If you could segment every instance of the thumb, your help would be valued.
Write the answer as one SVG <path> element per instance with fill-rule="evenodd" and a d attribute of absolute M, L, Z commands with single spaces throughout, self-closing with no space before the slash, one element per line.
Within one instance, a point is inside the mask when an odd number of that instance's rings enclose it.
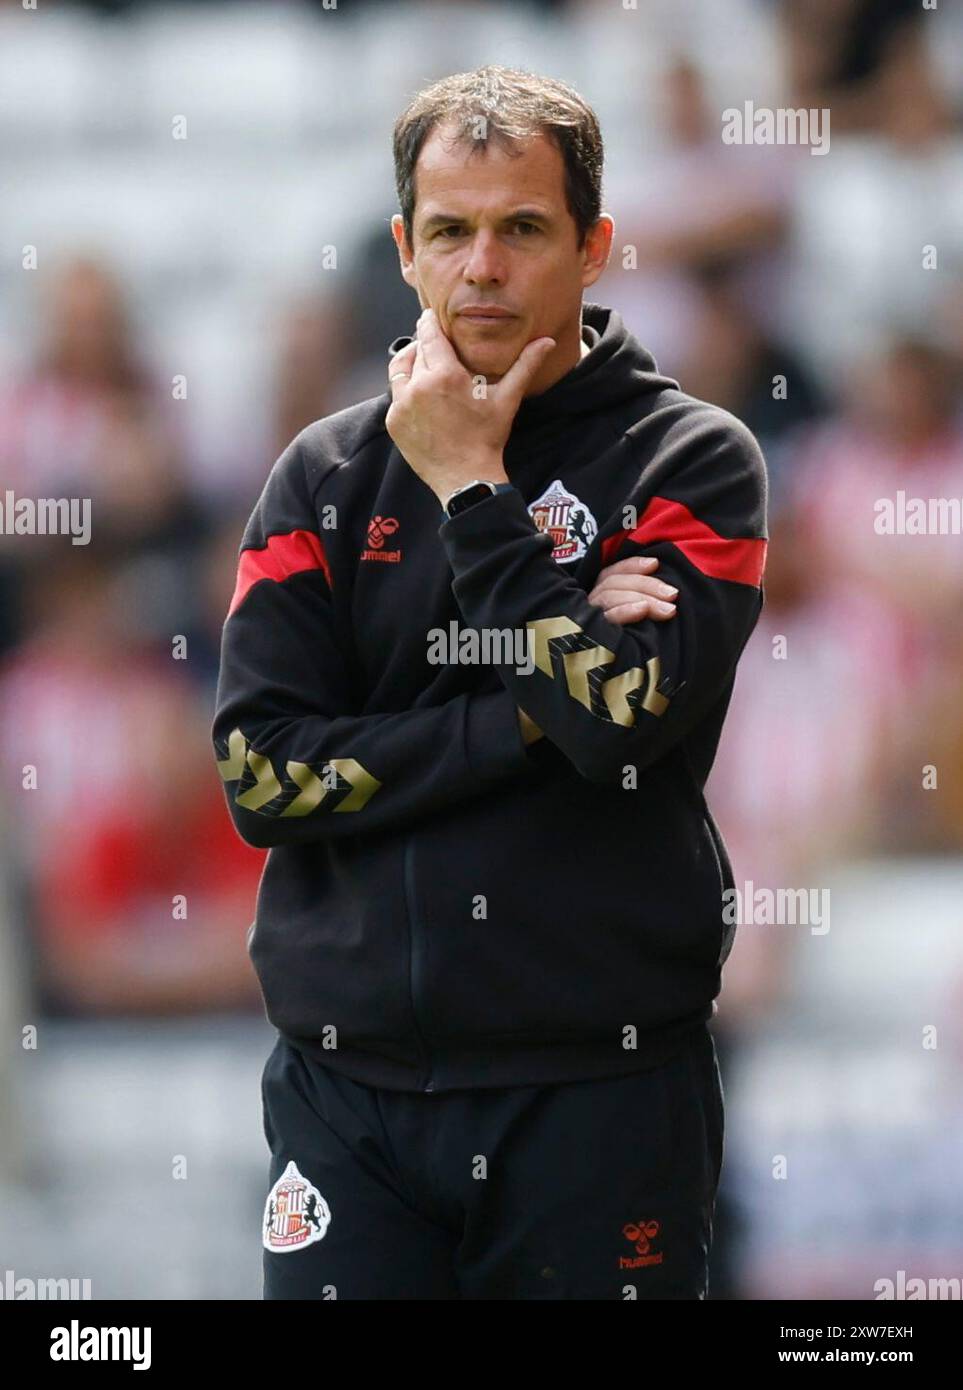
<path fill-rule="evenodd" d="M 509 370 L 501 379 L 497 388 L 500 397 L 514 399 L 517 405 L 521 400 L 528 385 L 534 377 L 542 363 L 556 346 L 556 341 L 550 337 L 544 337 L 527 344 Z"/>

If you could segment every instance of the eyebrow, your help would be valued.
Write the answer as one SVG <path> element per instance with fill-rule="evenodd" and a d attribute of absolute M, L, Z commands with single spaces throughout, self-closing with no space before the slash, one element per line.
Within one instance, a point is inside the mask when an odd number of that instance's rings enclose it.
<path fill-rule="evenodd" d="M 507 222 L 524 220 L 549 225 L 552 219 L 549 215 L 535 208 L 523 207 L 514 210 L 500 221 Z M 465 223 L 468 219 L 458 215 L 439 212 L 428 217 L 421 224 L 421 230 L 425 232 L 442 225 L 461 224 Z"/>

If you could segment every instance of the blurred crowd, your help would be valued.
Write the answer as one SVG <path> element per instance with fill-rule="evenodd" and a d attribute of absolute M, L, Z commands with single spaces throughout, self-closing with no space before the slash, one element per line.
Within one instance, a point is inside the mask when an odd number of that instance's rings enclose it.
<path fill-rule="evenodd" d="M 945 217 L 949 174 L 961 166 L 960 92 L 937 71 L 920 4 L 787 0 L 773 5 L 778 103 L 832 109 L 832 152 L 815 159 L 805 147 L 724 146 L 706 67 L 681 50 L 668 57 L 646 97 L 660 124 L 636 159 L 628 137 L 610 155 L 607 206 L 616 218 L 616 253 L 590 298 L 614 307 L 682 388 L 740 415 L 763 443 L 772 483 L 765 613 L 745 653 L 708 798 L 732 853 L 738 884 L 808 885 L 825 862 L 873 853 L 957 852 L 963 837 L 963 536 L 877 533 L 877 499 L 963 497 L 963 233 Z M 382 209 L 359 230 L 342 290 L 310 285 L 275 317 L 270 382 L 252 445 L 245 402 L 238 401 L 237 470 L 225 469 L 154 356 L 150 317 L 139 308 L 137 279 L 79 248 L 45 270 L 30 306 L 32 356 L 13 363 L 0 398 L 0 480 L 18 496 L 89 496 L 95 521 L 90 545 L 73 547 L 64 537 L 0 536 L 0 822 L 14 921 L 42 1008 L 61 1015 L 167 1014 L 260 1008 L 245 945 L 264 855 L 240 842 L 229 822 L 208 739 L 219 642 L 244 524 L 275 456 L 307 422 L 384 389 L 387 343 L 412 327 L 417 301 L 401 280 L 386 222 L 394 203 L 385 185 Z M 735 1029 L 773 1006 L 785 984 L 785 936 L 742 933 L 728 967 L 719 1020 Z M 924 268 L 924 245 L 937 245 L 938 268 Z M 938 787 L 927 788 L 924 767 L 936 767 Z"/>

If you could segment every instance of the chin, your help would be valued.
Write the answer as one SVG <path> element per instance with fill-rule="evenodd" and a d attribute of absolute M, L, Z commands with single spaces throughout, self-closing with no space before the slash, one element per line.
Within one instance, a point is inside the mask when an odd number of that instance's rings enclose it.
<path fill-rule="evenodd" d="M 466 369 L 474 377 L 483 377 L 489 384 L 496 384 L 507 371 L 510 365 L 499 361 L 498 363 L 490 362 L 474 362 L 470 365 L 466 365 Z"/>
<path fill-rule="evenodd" d="M 474 376 L 483 376 L 488 380 L 505 375 L 517 355 L 507 351 L 502 347 L 493 346 L 490 350 L 473 343 L 469 351 L 463 351 L 457 343 L 459 358 L 467 371 Z"/>

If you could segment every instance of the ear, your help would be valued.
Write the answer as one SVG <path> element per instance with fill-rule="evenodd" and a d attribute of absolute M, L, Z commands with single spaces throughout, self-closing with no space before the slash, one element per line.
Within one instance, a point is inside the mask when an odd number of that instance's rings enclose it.
<path fill-rule="evenodd" d="M 417 289 L 417 281 L 415 272 L 412 252 L 405 236 L 403 220 L 400 214 L 396 213 L 391 217 L 391 232 L 399 252 L 400 267 L 402 276 L 406 283 L 411 287 Z"/>
<path fill-rule="evenodd" d="M 583 264 L 582 287 L 586 288 L 596 282 L 604 270 L 610 257 L 615 227 L 614 220 L 609 214 L 603 213 L 598 220 L 587 232 L 584 246 L 582 250 Z"/>

